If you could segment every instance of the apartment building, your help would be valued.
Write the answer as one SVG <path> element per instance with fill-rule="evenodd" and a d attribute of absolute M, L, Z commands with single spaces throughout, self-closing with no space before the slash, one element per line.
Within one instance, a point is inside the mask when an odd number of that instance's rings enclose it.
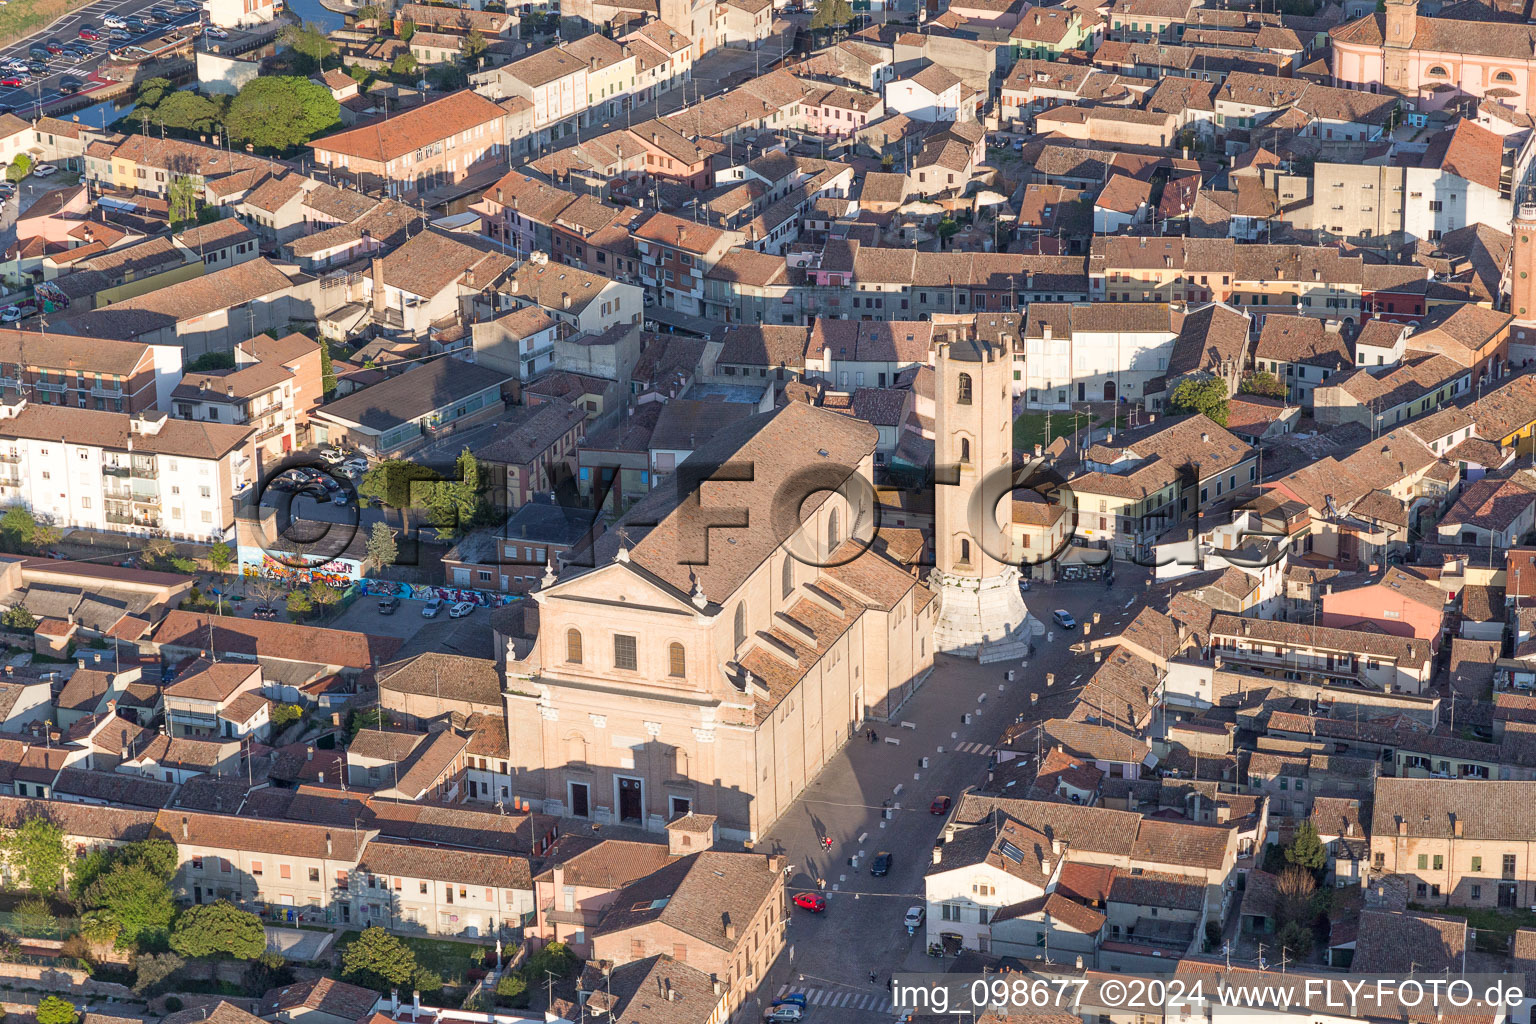
<path fill-rule="evenodd" d="M 1149 382 L 1166 374 L 1182 314 L 1165 303 L 1099 303 L 1031 303 L 1023 333 L 1026 406 L 1036 409 L 1070 409 L 1074 402 L 1140 401 Z"/>
<path fill-rule="evenodd" d="M 22 403 L 0 418 L 0 500 L 18 502 L 56 524 L 132 534 L 172 536 L 204 541 L 234 537 L 235 499 L 248 487 L 252 476 L 252 426 L 232 424 L 192 423 L 156 410 L 135 415 Z"/>
<path fill-rule="evenodd" d="M 1257 482 L 1256 450 L 1204 416 L 1193 415 L 1158 423 L 1123 435 L 1114 435 L 1086 449 L 1082 472 L 1057 491 L 1054 499 L 1075 511 L 1075 535 L 1091 546 L 1114 551 L 1117 557 L 1148 558 L 1153 541 L 1170 526 L 1211 503 Z"/>
<path fill-rule="evenodd" d="M 1529 820 L 1531 807 L 1536 807 L 1536 782 L 1422 778 L 1418 779 L 1382 778 L 1377 780 L 1370 837 L 1371 869 L 1406 877 L 1412 900 L 1454 906 L 1514 909 L 1536 903 L 1536 839 L 1536 823 Z"/>
<path fill-rule="evenodd" d="M 177 346 L 56 334 L 0 330 L 0 393 L 8 404 L 23 398 L 36 404 L 135 414 L 158 405 L 162 408 L 181 371 L 182 350 Z"/>
<path fill-rule="evenodd" d="M 658 212 L 639 227 L 634 236 L 641 259 L 641 276 L 647 287 L 654 290 L 662 307 L 695 316 L 704 314 L 705 277 L 728 250 L 743 240 L 739 232 L 725 231 Z"/>
<path fill-rule="evenodd" d="M 478 850 L 448 849 L 375 839 L 366 844 L 358 865 L 355 889 L 358 926 L 379 925 L 389 929 L 471 939 L 512 938 L 514 930 L 532 921 L 534 909 L 532 883 L 528 858 Z"/>
<path fill-rule="evenodd" d="M 1338 680 L 1388 692 L 1422 693 L 1433 674 L 1433 647 L 1428 640 L 1353 629 L 1345 629 L 1292 622 L 1247 618 L 1223 613 L 1215 615 L 1210 628 L 1210 647 L 1219 664 L 1232 664 L 1246 670 L 1287 678 Z"/>
<path fill-rule="evenodd" d="M 175 843 L 179 862 L 173 884 L 181 899 L 198 905 L 224 899 L 243 907 L 255 904 L 294 909 L 302 921 L 352 923 L 358 920 L 353 901 L 362 891 L 356 870 L 367 844 L 379 834 L 376 828 L 344 827 L 167 809 L 156 814 L 154 836 Z"/>
<path fill-rule="evenodd" d="M 392 196 L 419 193 L 439 185 L 460 183 L 470 174 L 497 161 L 507 141 L 506 112 L 494 102 L 466 89 L 396 114 L 386 120 L 326 136 L 309 144 L 316 165 L 355 183 L 362 190 L 383 191 Z"/>

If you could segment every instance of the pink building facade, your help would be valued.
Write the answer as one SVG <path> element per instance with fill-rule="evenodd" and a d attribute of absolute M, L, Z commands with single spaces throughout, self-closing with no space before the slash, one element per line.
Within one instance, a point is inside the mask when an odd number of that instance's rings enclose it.
<path fill-rule="evenodd" d="M 1494 99 L 1525 114 L 1536 113 L 1536 26 L 1506 23 L 1459 21 L 1418 15 L 1416 0 L 1388 0 L 1386 13 L 1372 14 L 1332 30 L 1333 79 L 1340 87 L 1400 95 L 1420 110 L 1439 109 L 1460 95 Z"/>

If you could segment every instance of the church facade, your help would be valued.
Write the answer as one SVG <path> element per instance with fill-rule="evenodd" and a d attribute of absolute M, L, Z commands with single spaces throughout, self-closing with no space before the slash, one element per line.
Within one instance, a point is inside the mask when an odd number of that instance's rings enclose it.
<path fill-rule="evenodd" d="M 716 816 L 723 835 L 751 840 L 781 815 L 868 718 L 882 719 L 918 686 L 932 668 L 937 601 L 917 577 L 876 550 L 873 480 L 877 428 L 853 418 L 795 402 L 727 428 L 635 507 L 599 542 L 595 568 L 550 574 L 535 594 L 539 620 L 533 642 L 507 647 L 505 700 L 515 795 L 548 813 L 654 829 L 688 811 Z M 870 779 L 872 801 L 889 793 L 886 779 Z"/>

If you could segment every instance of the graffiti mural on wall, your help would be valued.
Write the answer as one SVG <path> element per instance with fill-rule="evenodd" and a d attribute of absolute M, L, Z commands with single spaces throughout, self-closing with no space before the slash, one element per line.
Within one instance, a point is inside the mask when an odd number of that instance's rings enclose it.
<path fill-rule="evenodd" d="M 450 603 L 464 601 L 487 607 L 501 607 L 519 600 L 519 595 L 432 584 L 414 584 L 397 581 L 365 578 L 357 582 L 365 595 L 394 596 L 404 600 L 430 600 L 436 598 Z"/>
<path fill-rule="evenodd" d="M 259 577 L 280 582 L 291 587 L 307 586 L 313 583 L 320 583 L 343 591 L 353 585 L 354 580 L 344 572 L 328 571 L 326 567 L 336 565 L 334 559 L 311 568 L 304 568 L 287 564 L 263 553 L 260 566 L 247 563 L 241 568 L 246 577 Z"/>

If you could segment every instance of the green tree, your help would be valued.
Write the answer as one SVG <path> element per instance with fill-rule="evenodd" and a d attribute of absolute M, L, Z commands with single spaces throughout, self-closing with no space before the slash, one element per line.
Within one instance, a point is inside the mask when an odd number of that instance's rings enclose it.
<path fill-rule="evenodd" d="M 349 982 L 383 992 L 406 986 L 416 980 L 418 966 L 413 951 L 394 935 L 377 926 L 372 926 L 363 930 L 356 939 L 343 950 L 341 960 L 342 978 Z"/>
<path fill-rule="evenodd" d="M 481 476 L 478 461 L 468 448 L 463 448 L 456 461 L 456 479 L 438 482 L 428 489 L 423 506 L 441 538 L 447 539 L 474 525 L 481 517 L 484 511 L 480 490 Z"/>
<path fill-rule="evenodd" d="M 529 957 L 523 968 L 525 979 L 536 984 L 549 974 L 553 974 L 556 978 L 563 978 L 569 975 L 577 965 L 577 959 L 564 942 L 554 941 L 548 943 L 535 953 Z"/>
<path fill-rule="evenodd" d="M 296 589 L 289 592 L 286 602 L 286 606 L 289 613 L 294 619 L 299 619 L 311 613 L 314 607 L 313 602 L 309 594 L 303 590 Z"/>
<path fill-rule="evenodd" d="M 1239 390 L 1240 394 L 1248 394 L 1285 400 L 1288 396 L 1286 387 L 1274 374 L 1268 371 L 1258 371 L 1245 377 L 1240 383 Z"/>
<path fill-rule="evenodd" d="M 161 77 L 147 79 L 140 83 L 135 94 L 135 110 L 146 111 L 155 109 L 167 93 L 173 92 L 173 86 L 169 79 Z"/>
<path fill-rule="evenodd" d="M 40 552 L 49 551 L 57 545 L 62 536 L 61 531 L 55 526 L 50 523 L 40 521 L 33 529 L 30 540 L 32 547 Z"/>
<path fill-rule="evenodd" d="M 100 910 L 89 910 L 81 915 L 79 921 L 80 934 L 91 943 L 103 946 L 115 945 L 121 927 L 104 912 Z"/>
<path fill-rule="evenodd" d="M 382 521 L 377 521 L 371 526 L 366 548 L 366 560 L 376 571 L 394 564 L 398 557 L 398 546 L 393 531 Z"/>
<path fill-rule="evenodd" d="M 322 392 L 327 397 L 333 395 L 337 387 L 337 379 L 328 343 L 322 343 L 320 347 L 320 356 L 322 380 Z"/>
<path fill-rule="evenodd" d="M 167 128 L 197 133 L 211 133 L 216 131 L 220 125 L 224 111 L 220 102 L 192 91 L 180 90 L 165 95 L 155 109 L 155 119 Z"/>
<path fill-rule="evenodd" d="M 40 897 L 30 897 L 20 902 L 15 909 L 15 925 L 20 934 L 27 937 L 57 938 L 59 929 L 59 922 L 47 900 Z"/>
<path fill-rule="evenodd" d="M 1327 851 L 1316 829 L 1309 820 L 1303 820 L 1292 843 L 1285 851 L 1285 858 L 1287 862 L 1313 872 L 1319 871 L 1326 865 Z"/>
<path fill-rule="evenodd" d="M 460 66 L 450 63 L 436 63 L 431 66 L 428 72 L 432 85 L 442 91 L 453 91 L 463 88 L 467 83 L 467 77 L 464 71 Z"/>
<path fill-rule="evenodd" d="M 195 222 L 199 203 L 200 186 L 196 178 L 186 175 L 176 175 L 170 182 L 168 193 L 169 217 L 173 230 L 178 230 Z"/>
<path fill-rule="evenodd" d="M 158 945 L 166 939 L 175 910 L 171 892 L 166 879 L 142 865 L 119 864 L 87 889 L 86 902 L 91 908 L 103 911 L 120 928 L 116 943 L 121 948 L 137 948 Z"/>
<path fill-rule="evenodd" d="M 216 572 L 222 574 L 228 571 L 234 560 L 234 555 L 229 545 L 224 540 L 216 541 L 210 548 L 207 557 L 210 567 Z"/>
<path fill-rule="evenodd" d="M 39 620 L 22 604 L 17 604 L 0 613 L 0 622 L 10 628 L 23 631 L 35 630 Z"/>
<path fill-rule="evenodd" d="M 1229 399 L 1227 386 L 1224 380 L 1214 377 L 1201 380 L 1187 378 L 1177 386 L 1170 398 L 1169 409 L 1173 414 L 1188 413 L 1200 413 L 1224 428 L 1228 421 Z"/>
<path fill-rule="evenodd" d="M 472 29 L 463 39 L 461 43 L 461 56 L 467 66 L 476 67 L 479 60 L 488 51 L 488 44 L 482 33 L 477 29 Z"/>
<path fill-rule="evenodd" d="M 178 572 L 189 575 L 194 575 L 198 570 L 197 562 L 191 558 L 183 556 L 173 556 L 171 559 L 171 566 Z"/>
<path fill-rule="evenodd" d="M 1281 922 L 1305 922 L 1310 918 L 1312 901 L 1317 885 L 1312 873 L 1295 864 L 1286 866 L 1279 874 L 1275 884 L 1279 897 L 1277 915 Z"/>
<path fill-rule="evenodd" d="M 338 602 L 342 596 L 342 592 L 333 587 L 318 581 L 312 581 L 308 589 L 308 596 L 313 606 L 322 612 Z"/>
<path fill-rule="evenodd" d="M 303 708 L 295 704 L 279 703 L 274 705 L 270 713 L 270 720 L 274 729 L 280 730 L 297 721 L 303 717 Z"/>
<path fill-rule="evenodd" d="M 513 972 L 507 972 L 500 977 L 497 982 L 495 992 L 499 1000 L 510 1001 L 519 999 L 526 993 L 528 984 L 520 974 Z"/>
<path fill-rule="evenodd" d="M 399 39 L 407 45 L 416 32 L 416 26 L 413 20 L 407 19 L 399 22 L 397 33 Z"/>
<path fill-rule="evenodd" d="M 1311 952 L 1313 947 L 1313 936 L 1310 927 L 1299 921 L 1290 921 L 1282 926 L 1276 936 L 1276 943 L 1289 961 L 1306 958 Z"/>
<path fill-rule="evenodd" d="M 58 996 L 49 995 L 42 998 L 37 1005 L 35 1013 L 37 1024 L 74 1024 L 79 1018 L 79 1012 L 74 1004 Z"/>
<path fill-rule="evenodd" d="M 204 372 L 222 369 L 233 369 L 235 365 L 233 352 L 216 351 L 206 353 L 187 363 L 184 368 L 185 372 Z"/>
<path fill-rule="evenodd" d="M 417 69 L 418 64 L 414 55 L 408 52 L 402 52 L 395 57 L 391 65 L 391 73 L 400 76 L 413 76 Z"/>
<path fill-rule="evenodd" d="M 287 961 L 281 954 L 271 950 L 261 953 L 247 968 L 245 981 L 247 990 L 264 992 L 293 983 L 294 973 Z"/>
<path fill-rule="evenodd" d="M 33 162 L 32 157 L 25 153 L 19 153 L 7 168 L 6 173 L 7 179 L 12 182 L 19 182 L 31 173 Z"/>
<path fill-rule="evenodd" d="M 112 855 L 107 850 L 93 849 L 83 857 L 75 859 L 70 866 L 69 872 L 68 887 L 71 898 L 77 903 L 83 903 L 84 893 L 92 883 L 109 869 L 112 863 Z"/>
<path fill-rule="evenodd" d="M 223 955 L 244 960 L 253 960 L 266 950 L 266 937 L 263 924 L 257 915 L 241 910 L 222 898 L 214 903 L 191 906 L 180 915 L 170 936 L 170 947 L 184 958 L 209 957 Z"/>
<path fill-rule="evenodd" d="M 391 720 L 383 710 L 376 707 L 359 709 L 351 713 L 348 724 L 347 742 L 350 743 L 362 729 L 376 729 L 385 727 L 391 724 Z"/>
<path fill-rule="evenodd" d="M 5 853 L 10 864 L 26 886 L 35 892 L 52 893 L 62 884 L 68 859 L 62 827 L 45 818 L 38 816 L 29 818 L 7 836 L 5 842 Z"/>
<path fill-rule="evenodd" d="M 8 548 L 14 551 L 29 547 L 38 522 L 29 509 L 19 504 L 12 504 L 0 517 L 0 538 Z"/>
<path fill-rule="evenodd" d="M 119 849 L 116 860 L 118 864 L 140 867 L 168 884 L 174 876 L 179 863 L 179 856 L 175 844 L 169 840 L 159 839 L 146 839 L 133 842 Z"/>
<path fill-rule="evenodd" d="M 269 151 L 288 151 L 303 145 L 339 123 L 339 104 L 327 87 L 301 77 L 272 76 L 255 78 L 248 82 L 232 100 L 225 121 L 231 139 Z"/>
<path fill-rule="evenodd" d="M 431 469 L 403 459 L 389 459 L 376 464 L 366 472 L 358 487 L 358 495 L 364 499 L 376 499 L 385 505 L 401 512 L 402 529 L 408 528 L 406 512 L 412 507 L 422 505 L 431 483 L 442 480 Z M 4 528 L 4 520 L 0 517 L 0 533 Z"/>
<path fill-rule="evenodd" d="M 152 993 L 166 982 L 186 964 L 183 958 L 173 952 L 141 954 L 134 958 L 135 980 L 131 989 L 137 994 L 143 995 Z"/>
<path fill-rule="evenodd" d="M 289 51 L 296 71 L 305 76 L 322 70 L 325 62 L 335 51 L 335 47 L 322 28 L 311 23 L 286 27 L 278 39 Z"/>

